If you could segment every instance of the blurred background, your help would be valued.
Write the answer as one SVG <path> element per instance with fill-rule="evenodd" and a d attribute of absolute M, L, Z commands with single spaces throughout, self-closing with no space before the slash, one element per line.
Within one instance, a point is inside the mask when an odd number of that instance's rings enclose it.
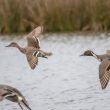
<path fill-rule="evenodd" d="M 0 56 L 0 84 L 7 84 L 16 88 L 21 91 L 26 98 L 32 110 L 110 110 L 110 84 L 108 84 L 108 87 L 104 90 L 102 92 L 100 84 L 98 70 L 100 62 L 95 59 L 91 57 L 79 57 L 84 51 L 89 49 L 93 51 L 97 54 L 103 54 L 110 49 L 110 36 L 109 32 L 110 28 L 110 0 L 0 0 Z M 44 25 L 44 30 L 43 34 L 39 37 L 41 42 L 41 49 L 48 52 L 52 52 L 54 56 L 51 56 L 47 59 L 39 58 L 38 65 L 35 70 L 31 70 L 29 66 L 26 58 L 16 48 L 12 48 L 4 47 L 13 41 L 18 43 L 22 47 L 26 47 L 26 35 L 35 28 L 40 25 Z M 4 100 L 6 101 L 0 102 L 0 110 L 21 110 L 17 104 Z"/>
<path fill-rule="evenodd" d="M 34 28 L 39 25 L 43 25 L 45 27 L 45 31 L 48 32 L 65 32 L 84 31 L 109 31 L 110 29 L 110 1 L 108 0 L 62 0 L 0 0 L 0 26 L 1 32 L 2 34 L 11 33 L 23 33 L 28 32 Z"/>

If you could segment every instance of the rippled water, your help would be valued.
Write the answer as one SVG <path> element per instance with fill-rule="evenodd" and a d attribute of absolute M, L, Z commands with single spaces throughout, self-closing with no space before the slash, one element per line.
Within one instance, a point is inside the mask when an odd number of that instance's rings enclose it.
<path fill-rule="evenodd" d="M 78 56 L 85 51 L 83 50 L 90 49 L 99 54 L 100 54 L 104 53 L 106 49 L 110 49 L 110 38 L 104 37 L 104 35 L 100 35 L 99 37 L 94 37 L 90 36 L 88 37 L 80 36 L 73 35 L 75 36 L 70 35 L 70 37 L 65 37 L 54 35 L 53 36 L 53 37 L 42 38 L 41 41 L 41 48 L 44 50 L 53 52 L 53 56 L 52 56 L 47 59 L 45 59 L 39 58 L 39 63 L 38 67 L 34 70 L 31 70 L 28 64 L 24 55 L 20 53 L 17 49 L 13 48 L 7 48 L 4 46 L 10 43 L 8 42 L 14 41 L 18 42 L 20 45 L 25 46 L 26 42 L 25 43 L 25 39 L 6 39 L 0 38 L 0 83 L 7 84 L 13 86 L 17 88 L 21 91 L 28 101 L 32 109 L 33 110 L 110 110 L 110 83 L 107 88 L 107 89 L 102 91 L 100 85 L 98 77 L 98 70 L 99 62 L 93 58 L 87 57 L 82 57 Z M 0 109 L 3 110 L 20 110 L 19 106 L 15 103 L 10 102 L 6 100 L 0 103 Z"/>

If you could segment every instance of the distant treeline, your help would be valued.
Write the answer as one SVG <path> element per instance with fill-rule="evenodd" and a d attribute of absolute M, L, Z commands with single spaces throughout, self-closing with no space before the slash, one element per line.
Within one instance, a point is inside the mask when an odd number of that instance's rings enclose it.
<path fill-rule="evenodd" d="M 22 33 L 27 32 L 39 25 L 44 25 L 46 33 L 47 32 L 65 32 L 84 31 L 109 31 L 110 29 L 110 0 L 0 0 L 0 29 L 1 33 Z"/>

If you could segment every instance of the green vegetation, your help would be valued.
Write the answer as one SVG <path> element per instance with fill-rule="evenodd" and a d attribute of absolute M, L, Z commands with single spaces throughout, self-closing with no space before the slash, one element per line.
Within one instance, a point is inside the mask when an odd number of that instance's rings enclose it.
<path fill-rule="evenodd" d="M 0 27 L 1 33 L 22 33 L 27 32 L 39 25 L 44 25 L 46 33 L 47 32 L 64 32 L 83 31 L 108 31 L 110 30 L 110 0 L 0 0 Z"/>

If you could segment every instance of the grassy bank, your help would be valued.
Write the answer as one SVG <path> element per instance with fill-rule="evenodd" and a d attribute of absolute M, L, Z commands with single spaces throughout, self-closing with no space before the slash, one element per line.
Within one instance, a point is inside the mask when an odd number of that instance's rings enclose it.
<path fill-rule="evenodd" d="M 91 30 L 94 31 L 109 31 L 110 29 L 110 0 L 0 0 L 0 25 L 1 33 L 22 33 L 30 31 L 30 30 L 39 25 L 44 25 L 45 27 L 45 31 L 48 32 L 64 32 L 83 31 Z"/>

